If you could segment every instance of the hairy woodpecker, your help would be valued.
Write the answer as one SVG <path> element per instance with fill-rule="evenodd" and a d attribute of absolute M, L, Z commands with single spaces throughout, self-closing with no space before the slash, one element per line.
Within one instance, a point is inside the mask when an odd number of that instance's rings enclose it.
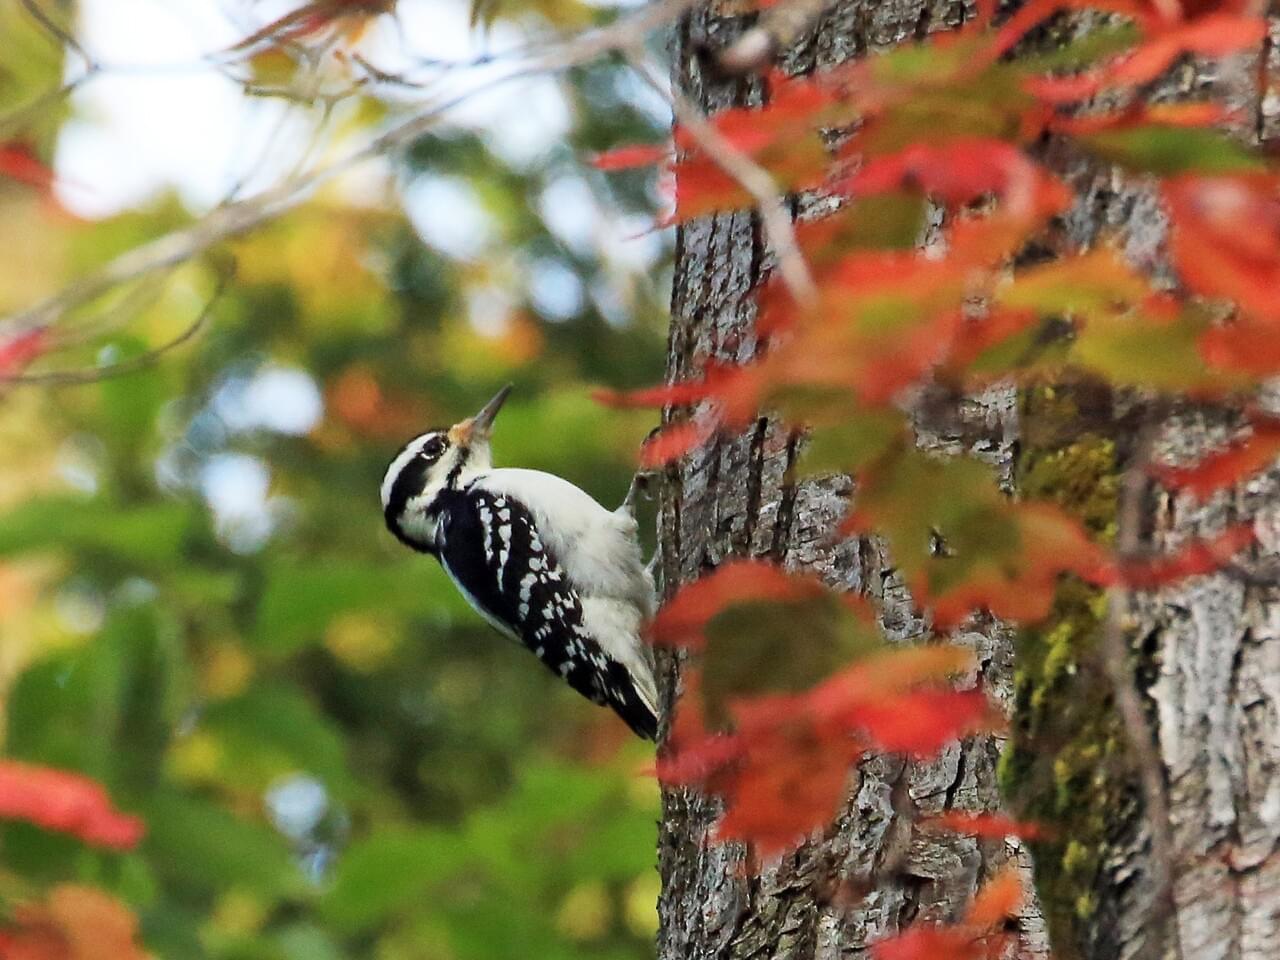
<path fill-rule="evenodd" d="M 637 734 L 652 739 L 656 736 L 656 689 L 650 650 L 640 635 L 643 620 L 652 612 L 655 587 L 642 561 L 630 496 L 612 512 L 572 483 L 543 471 L 492 467 L 490 447 L 491 426 L 510 391 L 509 385 L 473 416 L 447 429 L 433 429 L 409 441 L 392 460 L 380 489 L 385 521 L 391 532 L 409 548 L 435 556 L 470 604 L 501 633 L 523 644 L 573 688 L 596 703 L 611 707 Z"/>

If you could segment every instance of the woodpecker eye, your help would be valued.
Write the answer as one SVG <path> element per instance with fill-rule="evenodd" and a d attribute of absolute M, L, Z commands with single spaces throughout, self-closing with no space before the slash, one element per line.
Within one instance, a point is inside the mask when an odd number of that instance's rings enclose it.
<path fill-rule="evenodd" d="M 428 461 L 433 461 L 439 458 L 446 449 L 446 445 L 443 439 L 437 436 L 433 436 L 424 445 L 421 452 L 421 456 Z"/>

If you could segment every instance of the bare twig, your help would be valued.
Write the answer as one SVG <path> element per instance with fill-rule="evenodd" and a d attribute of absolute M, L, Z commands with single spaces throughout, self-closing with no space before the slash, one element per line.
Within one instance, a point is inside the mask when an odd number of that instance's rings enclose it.
<path fill-rule="evenodd" d="M 0 387 L 19 384 L 68 385 L 92 383 L 137 372 L 154 365 L 167 354 L 192 340 L 206 327 L 215 307 L 229 287 L 235 270 L 228 267 L 221 270 L 215 289 L 193 321 L 178 335 L 169 341 L 140 355 L 106 365 L 76 369 L 44 371 L 6 375 L 0 374 Z"/>
<path fill-rule="evenodd" d="M 676 119 L 712 160 L 750 194 L 759 207 L 765 234 L 777 257 L 779 272 L 795 300 L 801 304 L 811 304 L 818 298 L 815 283 L 796 241 L 794 226 L 782 194 L 770 174 L 741 151 L 715 128 L 691 102 L 662 82 L 633 46 L 628 46 L 623 53 L 643 79 L 670 102 Z"/>
<path fill-rule="evenodd" d="M 39 95 L 35 99 L 0 116 L 0 141 L 11 139 L 18 134 L 49 107 L 67 98 L 98 71 L 91 69 L 77 77 Z"/>
<path fill-rule="evenodd" d="M 99 65 L 76 39 L 69 32 L 54 21 L 40 6 L 36 0 L 20 0 L 21 5 L 34 20 L 60 44 L 70 49 L 83 59 L 88 71 L 93 72 Z"/>
<path fill-rule="evenodd" d="M 508 83 L 540 74 L 572 68 L 634 43 L 654 29 L 670 22 L 691 6 L 695 0 L 660 0 L 608 26 L 527 49 L 524 59 L 511 63 L 504 74 L 450 97 L 439 97 L 421 107 L 419 112 L 376 137 L 347 156 L 238 201 L 217 208 L 196 223 L 125 252 L 95 272 L 87 274 L 51 296 L 27 308 L 0 319 L 0 336 L 35 326 L 50 326 L 68 313 L 92 301 L 118 285 L 183 262 L 201 254 L 220 243 L 244 233 L 292 209 L 320 187 L 368 161 L 402 150 L 435 127 L 451 110 L 464 101 Z"/>
<path fill-rule="evenodd" d="M 1154 890 L 1155 913 L 1149 920 L 1154 930 L 1160 930 L 1173 909 L 1172 884 L 1175 851 L 1171 828 L 1163 762 L 1158 750 L 1156 735 L 1142 702 L 1130 661 L 1127 624 L 1129 592 L 1122 584 L 1109 590 L 1107 617 L 1101 639 L 1103 664 L 1111 684 L 1119 717 L 1138 768 L 1146 822 L 1150 836 L 1151 860 L 1148 871 Z M 1118 506 L 1116 556 L 1121 563 L 1141 556 L 1141 535 L 1143 514 L 1149 482 L 1148 467 L 1161 419 L 1157 411 L 1153 411 L 1136 439 L 1131 459 L 1123 475 Z M 1152 956 L 1159 956 L 1158 938 L 1152 938 Z"/>

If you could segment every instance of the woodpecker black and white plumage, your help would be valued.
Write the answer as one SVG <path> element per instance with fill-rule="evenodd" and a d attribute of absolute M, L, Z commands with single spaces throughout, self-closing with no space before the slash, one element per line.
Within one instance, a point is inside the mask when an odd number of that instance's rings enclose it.
<path fill-rule="evenodd" d="M 640 632 L 655 603 L 653 581 L 642 561 L 630 496 L 617 510 L 610 511 L 572 483 L 543 471 L 492 467 L 489 435 L 494 421 L 511 388 L 507 386 L 474 416 L 446 429 L 430 430 L 408 442 L 389 465 L 380 492 L 388 529 L 408 547 L 435 556 L 470 604 L 501 633 L 523 644 L 573 688 L 596 703 L 610 707 L 638 734 L 653 740 L 657 731 L 656 692 L 651 653 Z"/>

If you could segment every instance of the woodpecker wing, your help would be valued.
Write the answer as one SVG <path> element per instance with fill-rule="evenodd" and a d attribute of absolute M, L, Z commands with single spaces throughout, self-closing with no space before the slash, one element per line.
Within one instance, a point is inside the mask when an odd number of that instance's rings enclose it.
<path fill-rule="evenodd" d="M 611 707 L 637 733 L 651 739 L 656 736 L 656 717 L 627 669 L 607 653 L 585 625 L 581 597 L 544 541 L 531 514 L 513 499 L 500 493 L 474 487 L 441 495 L 440 560 L 450 576 L 477 611 L 503 633 L 520 641 L 554 672 L 593 702 Z"/>

